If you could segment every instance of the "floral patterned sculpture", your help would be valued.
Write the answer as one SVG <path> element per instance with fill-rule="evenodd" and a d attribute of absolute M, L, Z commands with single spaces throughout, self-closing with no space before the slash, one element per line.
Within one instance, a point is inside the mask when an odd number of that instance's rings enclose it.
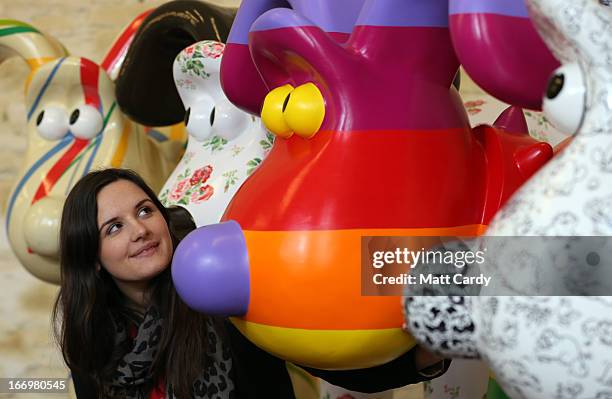
<path fill-rule="evenodd" d="M 228 101 L 221 89 L 219 76 L 221 60 L 225 45 L 219 42 L 203 41 L 186 48 L 177 57 L 174 63 L 174 79 L 184 105 L 187 110 L 186 126 L 190 136 L 185 154 L 161 191 L 161 200 L 167 205 L 181 205 L 188 209 L 198 226 L 219 222 L 227 205 L 244 180 L 256 169 L 272 147 L 274 137 L 264 129 L 258 119 L 238 109 Z"/>
<path fill-rule="evenodd" d="M 591 399 L 612 397 L 612 342 L 609 338 L 612 324 L 612 302 L 609 297 L 580 295 L 609 295 L 612 284 L 612 272 L 608 263 L 612 254 L 610 208 L 612 196 L 607 159 L 612 145 L 612 50 L 609 45 L 612 40 L 612 10 L 603 3 L 587 0 L 527 0 L 528 9 L 544 40 L 564 65 L 553 74 L 545 94 L 544 109 L 549 119 L 576 135 L 572 142 L 515 194 L 495 218 L 482 241 L 484 247 L 495 252 L 495 262 L 484 264 L 497 283 L 482 290 L 479 297 L 408 297 L 406 301 L 407 322 L 415 337 L 430 348 L 448 356 L 465 357 L 481 357 L 489 363 L 500 384 L 511 397 L 535 399 L 564 398 Z M 495 236 L 545 236 L 533 247 L 525 245 L 525 241 L 499 242 Z M 503 271 L 522 261 L 523 272 L 513 276 Z M 526 293 L 534 294 L 571 295 L 578 296 L 486 296 L 491 295 L 518 295 Z M 537 283 L 539 292 L 529 289 Z"/>
<path fill-rule="evenodd" d="M 180 129 L 175 136 L 179 140 L 170 140 L 165 136 L 151 132 L 145 135 L 145 129 L 126 118 L 116 105 L 113 82 L 103 67 L 87 59 L 67 55 L 66 50 L 57 42 L 31 26 L 17 21 L 9 21 L 0 28 L 0 50 L 0 54 L 17 54 L 27 61 L 32 71 L 25 84 L 26 94 L 28 145 L 24 164 L 9 198 L 6 217 L 8 236 L 11 246 L 24 267 L 39 279 L 54 283 L 59 283 L 58 243 L 59 221 L 65 196 L 76 181 L 90 170 L 101 167 L 123 167 L 135 169 L 154 187 L 160 188 L 180 156 L 185 135 Z M 125 51 L 141 22 L 146 17 L 146 13 L 139 16 L 123 33 L 103 63 L 113 75 L 121 64 Z"/>
<path fill-rule="evenodd" d="M 223 218 L 236 221 L 196 230 L 183 240 L 174 257 L 173 276 L 178 292 L 189 305 L 204 312 L 236 315 L 232 322 L 255 344 L 274 354 L 301 365 L 333 369 L 368 367 L 387 362 L 412 348 L 414 340 L 402 330 L 403 319 L 398 297 L 369 297 L 360 295 L 360 236 L 377 235 L 475 235 L 482 232 L 495 212 L 523 181 L 551 157 L 550 145 L 536 142 L 527 135 L 523 116 L 511 109 L 500 120 L 510 133 L 486 125 L 472 130 L 458 94 L 451 84 L 459 66 L 448 29 L 448 1 L 332 1 L 328 2 L 245 0 L 239 10 L 225 51 L 221 75 L 224 91 L 232 102 L 249 111 L 260 114 L 268 129 L 279 136 L 266 160 L 238 190 Z"/>

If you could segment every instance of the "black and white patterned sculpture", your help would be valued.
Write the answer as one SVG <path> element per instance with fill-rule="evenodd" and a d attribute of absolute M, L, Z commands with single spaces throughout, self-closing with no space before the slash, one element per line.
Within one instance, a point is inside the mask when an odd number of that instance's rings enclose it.
<path fill-rule="evenodd" d="M 406 297 L 405 302 L 407 326 L 416 338 L 428 348 L 449 357 L 482 358 L 489 364 L 498 381 L 510 397 L 533 399 L 612 399 L 612 297 L 579 295 L 608 295 L 612 290 L 612 267 L 610 263 L 612 227 L 612 8 L 597 0 L 526 0 L 531 17 L 548 46 L 563 63 L 551 79 L 544 101 L 545 114 L 562 130 L 575 134 L 573 141 L 520 189 L 494 219 L 479 245 L 495 255 L 495 260 L 483 264 L 483 271 L 493 277 L 491 285 L 483 289 L 478 297 Z M 521 245 L 521 239 L 503 241 L 499 236 L 539 236 L 536 246 Z M 524 294 L 553 296 L 528 296 Z"/>

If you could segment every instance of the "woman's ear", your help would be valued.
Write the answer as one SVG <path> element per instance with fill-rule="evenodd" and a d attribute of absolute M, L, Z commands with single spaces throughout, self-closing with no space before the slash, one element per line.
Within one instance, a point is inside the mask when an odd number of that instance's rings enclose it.
<path fill-rule="evenodd" d="M 97 261 L 95 266 L 96 274 L 99 274 L 101 270 L 101 264 L 98 262 Z"/>

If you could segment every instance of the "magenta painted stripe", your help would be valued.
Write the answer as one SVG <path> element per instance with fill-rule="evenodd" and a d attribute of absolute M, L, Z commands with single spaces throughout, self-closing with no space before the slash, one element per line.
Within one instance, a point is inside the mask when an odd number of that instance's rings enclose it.
<path fill-rule="evenodd" d="M 244 44 L 228 43 L 225 48 L 221 64 L 221 73 L 220 77 L 223 90 L 228 99 L 238 107 L 250 113 L 257 115 L 260 113 L 263 101 L 269 90 L 265 85 L 253 63 L 248 46 Z"/>
<path fill-rule="evenodd" d="M 287 8 L 291 6 L 284 0 L 244 0 L 239 9 L 231 29 L 227 43 L 244 44 L 248 44 L 248 34 L 252 24 L 257 18 L 267 11 L 275 8 L 282 7 Z"/>
<path fill-rule="evenodd" d="M 523 0 L 449 0 L 449 15 L 461 14 L 485 13 L 528 18 L 528 13 Z"/>
<path fill-rule="evenodd" d="M 448 0 L 367 0 L 357 21 L 356 25 L 373 26 L 417 27 L 448 27 Z"/>
<path fill-rule="evenodd" d="M 322 32 L 306 27 L 299 31 L 291 28 L 252 32 L 250 37 L 251 43 L 251 54 L 255 62 L 265 67 L 270 53 L 280 60 L 280 65 L 291 62 L 291 54 L 298 54 L 311 65 L 319 78 L 311 74 L 310 69 L 288 68 L 291 74 L 282 68 L 261 68 L 260 72 L 270 89 L 277 87 L 289 81 L 296 87 L 307 82 L 313 82 L 319 86 L 326 101 L 328 113 L 323 123 L 322 130 L 349 131 L 405 129 L 425 130 L 466 127 L 467 123 L 461 103 L 454 98 L 449 90 L 458 65 L 447 28 L 419 27 L 378 27 L 362 26 L 355 29 L 358 37 L 377 37 L 377 43 L 385 43 L 387 46 L 372 46 L 368 70 L 376 74 L 365 74 L 363 68 L 355 68 L 348 58 L 331 56 L 335 52 L 327 51 L 334 43 L 329 40 L 319 40 Z M 230 94 L 227 79 L 222 84 L 231 101 L 240 97 L 244 100 L 236 102 L 244 106 L 247 99 L 263 98 L 263 94 L 244 93 L 244 85 L 240 86 L 237 81 Z M 239 70 L 243 64 L 235 64 L 237 76 L 243 76 Z M 223 69 L 222 78 L 229 71 Z M 224 59 L 224 68 L 229 66 Z"/>

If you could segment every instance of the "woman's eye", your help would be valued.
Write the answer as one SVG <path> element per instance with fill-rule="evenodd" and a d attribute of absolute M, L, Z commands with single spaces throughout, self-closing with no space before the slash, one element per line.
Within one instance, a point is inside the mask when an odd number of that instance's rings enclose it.
<path fill-rule="evenodd" d="M 116 232 L 120 229 L 122 225 L 119 223 L 115 223 L 111 225 L 110 225 L 107 231 L 108 236 L 109 235 L 112 234 Z"/>
<path fill-rule="evenodd" d="M 140 209 L 138 213 L 139 216 L 145 216 L 151 213 L 152 213 L 152 209 L 149 207 L 144 207 Z"/>

